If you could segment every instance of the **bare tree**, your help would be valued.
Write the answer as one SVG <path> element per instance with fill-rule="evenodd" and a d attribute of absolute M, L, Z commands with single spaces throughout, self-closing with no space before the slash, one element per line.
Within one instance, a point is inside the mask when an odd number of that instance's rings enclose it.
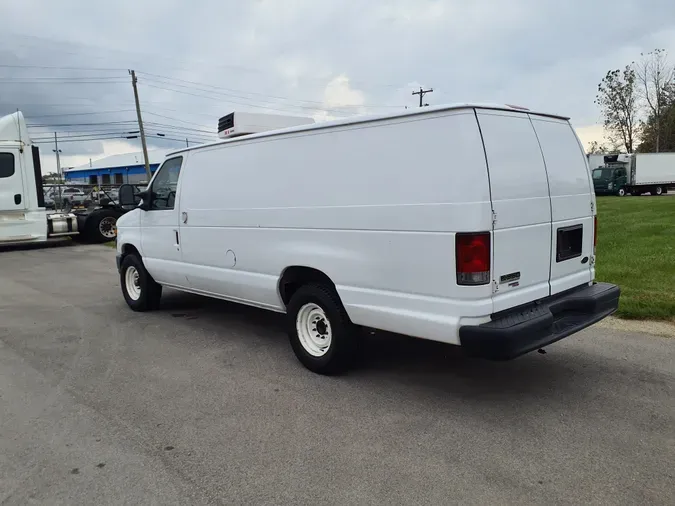
<path fill-rule="evenodd" d="M 610 152 L 610 149 L 604 144 L 599 143 L 597 140 L 592 140 L 588 145 L 586 150 L 587 154 L 606 154 Z"/>
<path fill-rule="evenodd" d="M 650 128 L 650 124 L 654 130 L 653 134 L 655 151 L 659 153 L 661 146 L 661 128 L 664 116 L 669 104 L 669 98 L 675 90 L 675 66 L 669 63 L 667 51 L 663 49 L 657 49 L 645 54 L 641 52 L 641 59 L 635 66 L 635 74 L 638 84 L 640 97 L 644 102 L 648 111 L 648 122 L 643 124 L 643 128 Z"/>
<path fill-rule="evenodd" d="M 607 139 L 613 144 L 621 143 L 627 152 L 632 154 L 638 131 L 638 101 L 636 85 L 636 75 L 632 65 L 628 65 L 622 70 L 618 69 L 609 71 L 598 86 L 598 93 L 594 102 L 600 107 L 604 120 L 604 127 L 607 133 Z"/>

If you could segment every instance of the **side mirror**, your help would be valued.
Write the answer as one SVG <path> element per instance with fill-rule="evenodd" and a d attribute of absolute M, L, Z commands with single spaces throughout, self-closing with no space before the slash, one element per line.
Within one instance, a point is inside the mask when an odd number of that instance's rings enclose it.
<path fill-rule="evenodd" d="M 120 206 L 124 208 L 138 207 L 144 210 L 149 209 L 149 194 L 147 191 L 137 192 L 135 186 L 128 184 L 123 184 L 118 191 L 118 201 Z"/>
<path fill-rule="evenodd" d="M 129 207 L 137 205 L 136 195 L 135 190 L 133 186 L 129 184 L 123 184 L 119 189 L 119 205 L 123 207 Z"/>

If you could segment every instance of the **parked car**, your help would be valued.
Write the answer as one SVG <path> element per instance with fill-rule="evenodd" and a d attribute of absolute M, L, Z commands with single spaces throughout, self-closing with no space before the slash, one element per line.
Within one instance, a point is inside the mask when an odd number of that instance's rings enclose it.
<path fill-rule="evenodd" d="M 119 196 L 118 189 L 114 188 L 110 189 L 106 189 L 94 190 L 88 194 L 87 199 L 98 204 L 107 204 L 111 203 L 116 204 L 118 201 Z"/>
<path fill-rule="evenodd" d="M 606 317 L 617 309 L 620 291 L 616 285 L 595 282 L 596 202 L 586 157 L 568 118 L 505 106 L 462 105 L 426 108 L 371 118 L 354 118 L 241 136 L 213 145 L 185 149 L 169 154 L 142 197 L 142 204 L 118 219 L 117 260 L 123 297 L 132 310 L 143 311 L 158 308 L 163 286 L 286 313 L 288 334 L 297 359 L 312 371 L 328 374 L 347 369 L 358 348 L 359 328 L 372 328 L 461 346 L 468 354 L 498 360 L 510 359 L 553 343 Z M 120 187 L 120 205 L 135 203 L 132 187 Z"/>
<path fill-rule="evenodd" d="M 63 188 L 61 193 L 64 198 L 70 201 L 71 205 L 84 205 L 86 198 L 86 193 L 82 190 L 78 188 L 68 187 Z"/>
<path fill-rule="evenodd" d="M 49 200 L 51 207 L 63 207 L 84 205 L 87 201 L 87 195 L 83 190 L 73 187 L 64 187 L 59 188 L 57 187 L 51 187 L 45 194 L 45 205 Z"/>

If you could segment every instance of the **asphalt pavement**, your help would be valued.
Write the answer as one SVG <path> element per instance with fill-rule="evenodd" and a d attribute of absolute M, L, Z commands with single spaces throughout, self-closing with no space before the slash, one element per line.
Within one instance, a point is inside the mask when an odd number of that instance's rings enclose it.
<path fill-rule="evenodd" d="M 39 504 L 177 504 L 387 504 L 675 504 L 675 339 L 594 327 L 549 347 L 546 354 L 534 353 L 504 364 L 465 358 L 456 347 L 389 335 L 367 337 L 360 366 L 345 376 L 330 378 L 312 374 L 297 363 L 283 331 L 282 315 L 166 290 L 160 311 L 140 314 L 127 309 L 120 291 L 113 250 L 102 245 L 0 251 L 0 505 Z"/>

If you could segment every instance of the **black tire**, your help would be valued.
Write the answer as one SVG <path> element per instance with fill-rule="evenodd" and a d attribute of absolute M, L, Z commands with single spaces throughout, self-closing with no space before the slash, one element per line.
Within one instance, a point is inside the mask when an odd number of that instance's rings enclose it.
<path fill-rule="evenodd" d="M 110 209 L 98 209 L 87 216 L 84 226 L 84 230 L 80 234 L 85 241 L 91 243 L 101 243 L 114 241 L 116 237 L 116 222 L 121 214 L 117 211 Z"/>
<path fill-rule="evenodd" d="M 652 191 L 652 195 L 659 196 L 663 194 L 663 189 L 661 186 L 658 186 Z"/>
<path fill-rule="evenodd" d="M 299 361 L 308 369 L 318 374 L 329 375 L 345 372 L 352 365 L 355 353 L 356 335 L 356 327 L 350 320 L 334 288 L 319 284 L 309 284 L 300 287 L 293 295 L 287 307 L 287 330 L 292 348 Z M 297 322 L 300 311 L 309 304 L 314 304 L 322 310 L 328 320 L 331 338 L 327 350 L 322 356 L 311 355 L 303 345 L 299 336 Z"/>
<path fill-rule="evenodd" d="M 618 190 L 617 191 L 617 195 L 621 197 L 625 196 L 626 194 L 626 192 L 624 188 L 623 187 Z"/>
<path fill-rule="evenodd" d="M 159 308 L 162 291 L 162 286 L 158 284 L 146 270 L 141 259 L 136 254 L 129 254 L 123 260 L 120 269 L 120 283 L 125 300 L 131 309 L 135 311 L 142 312 L 157 309 Z M 137 299 L 131 295 L 132 290 L 127 287 L 127 273 L 132 267 L 138 275 L 137 280 L 137 286 L 140 290 L 140 294 Z"/>

